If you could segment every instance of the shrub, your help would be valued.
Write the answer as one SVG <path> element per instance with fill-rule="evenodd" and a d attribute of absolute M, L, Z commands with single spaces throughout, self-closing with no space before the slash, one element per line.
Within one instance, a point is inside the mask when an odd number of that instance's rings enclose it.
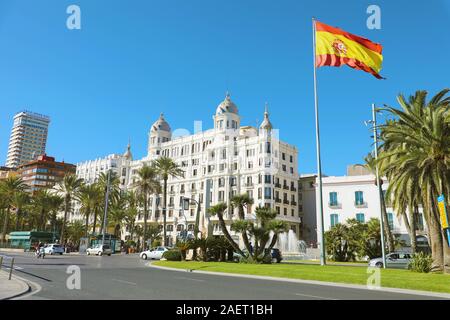
<path fill-rule="evenodd" d="M 409 269 L 415 272 L 426 273 L 430 272 L 433 260 L 431 256 L 423 252 L 419 252 L 414 254 L 408 266 Z"/>
<path fill-rule="evenodd" d="M 162 257 L 168 260 L 169 261 L 181 261 L 182 259 L 181 251 L 178 249 L 173 249 L 165 252 L 164 253 Z"/>

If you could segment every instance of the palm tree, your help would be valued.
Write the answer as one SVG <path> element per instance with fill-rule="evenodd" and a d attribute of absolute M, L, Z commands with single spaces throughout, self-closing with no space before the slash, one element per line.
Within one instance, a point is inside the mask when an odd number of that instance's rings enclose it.
<path fill-rule="evenodd" d="M 114 228 L 114 233 L 116 237 L 120 237 L 121 229 L 126 216 L 126 211 L 127 201 L 126 197 L 121 192 L 112 198 L 111 208 L 109 211 L 108 223 Z"/>
<path fill-rule="evenodd" d="M 386 207 L 385 196 L 381 192 L 380 196 L 381 200 L 381 212 L 383 221 L 384 229 L 384 233 L 386 236 L 387 243 L 389 252 L 393 252 L 395 249 L 393 236 L 389 224 L 388 217 Z M 376 174 L 376 169 L 377 163 L 376 165 L 375 159 L 370 152 L 364 159 L 366 163 L 365 166 L 372 174 Z M 385 174 L 379 170 L 379 174 L 378 181 L 375 181 L 375 185 L 382 184 L 382 176 Z"/>
<path fill-rule="evenodd" d="M 138 210 L 137 208 L 139 203 L 141 199 L 139 199 L 139 194 L 131 190 L 126 192 L 126 196 L 127 206 L 124 219 L 127 227 L 130 233 L 130 240 L 133 240 L 134 235 L 136 218 L 138 214 Z"/>
<path fill-rule="evenodd" d="M 163 156 L 155 160 L 153 164 L 155 168 L 157 173 L 159 174 L 163 181 L 163 245 L 166 245 L 166 221 L 167 199 L 167 182 L 169 177 L 184 177 L 184 171 L 180 168 L 178 164 L 174 162 L 171 158 Z"/>
<path fill-rule="evenodd" d="M 80 239 L 85 235 L 85 226 L 82 220 L 75 220 L 68 224 L 67 232 L 66 230 L 66 236 L 68 240 L 72 242 L 75 246 L 76 247 L 78 247 L 80 243 Z"/>
<path fill-rule="evenodd" d="M 14 195 L 12 201 L 12 206 L 16 208 L 16 214 L 15 231 L 19 230 L 20 220 L 22 219 L 24 206 L 25 206 L 30 203 L 30 198 L 29 193 L 23 191 L 15 194 Z"/>
<path fill-rule="evenodd" d="M 54 236 L 58 233 L 57 224 L 57 216 L 60 211 L 61 210 L 64 203 L 64 198 L 57 194 L 52 194 L 49 200 L 49 211 L 51 215 L 51 230 L 54 234 Z"/>
<path fill-rule="evenodd" d="M 109 187 L 109 191 L 108 206 L 112 205 L 111 204 L 111 199 L 115 196 L 120 192 L 119 183 L 120 185 L 120 180 L 116 172 L 110 170 L 106 171 L 108 172 L 103 172 L 99 174 L 97 184 L 102 193 L 103 199 L 100 203 L 99 210 L 105 210 L 106 192 Z M 101 230 L 106 230 L 105 225 L 104 227 L 105 222 L 104 220 L 105 216 L 101 214 Z"/>
<path fill-rule="evenodd" d="M 224 213 L 228 206 L 224 203 L 219 203 L 209 208 L 208 207 L 208 212 L 213 216 L 217 215 L 221 229 L 225 237 L 228 241 L 235 251 L 242 255 L 244 255 L 244 254 L 237 243 L 233 240 L 226 226 L 223 216 Z"/>
<path fill-rule="evenodd" d="M 243 193 L 245 194 L 237 195 L 231 198 L 231 203 L 233 207 L 237 207 L 238 209 L 238 215 L 240 220 L 244 221 L 245 219 L 245 213 L 244 208 L 249 206 L 253 204 L 254 203 L 253 199 L 249 197 L 248 193 Z M 247 232 L 244 228 L 241 233 L 245 247 L 250 249 L 250 243 L 248 237 Z"/>
<path fill-rule="evenodd" d="M 0 188 L 2 196 L 6 201 L 7 207 L 4 217 L 3 227 L 2 234 L 2 241 L 5 241 L 7 232 L 8 232 L 9 216 L 10 216 L 13 199 L 16 194 L 24 191 L 28 188 L 21 178 L 15 177 L 8 177 L 0 182 Z"/>
<path fill-rule="evenodd" d="M 450 97 L 446 97 L 449 88 L 441 91 L 427 102 L 427 91 L 418 91 L 407 100 L 400 94 L 397 100 L 401 107 L 401 110 L 391 107 L 383 108 L 396 118 L 381 126 L 382 153 L 379 158 L 381 170 L 386 173 L 387 178 L 391 181 L 396 178 L 402 177 L 406 181 L 410 180 L 410 186 L 417 189 L 420 204 L 423 206 L 424 216 L 428 226 L 429 235 L 431 242 L 433 262 L 432 270 L 442 270 L 444 266 L 444 255 L 446 258 L 445 265 L 450 265 L 450 249 L 447 243 L 445 235 L 441 227 L 437 203 L 437 197 L 443 193 L 449 199 L 450 193 L 450 126 L 449 117 Z"/>
<path fill-rule="evenodd" d="M 96 208 L 100 205 L 101 193 L 100 189 L 99 184 L 94 183 L 89 185 L 85 184 L 81 185 L 76 195 L 76 197 L 80 204 L 80 210 L 83 214 L 85 218 L 85 237 L 88 237 L 89 221 L 90 216 L 92 212 L 97 212 Z M 94 218 L 94 228 L 93 232 L 95 232 L 96 216 Z"/>
<path fill-rule="evenodd" d="M 42 190 L 39 190 L 33 195 L 33 199 L 32 203 L 34 208 L 36 212 L 39 212 L 39 217 L 37 227 L 38 230 L 40 230 L 44 231 L 45 229 L 46 223 L 48 219 L 48 212 L 50 211 L 51 201 L 51 195 L 48 190 L 44 189 L 40 189 Z"/>
<path fill-rule="evenodd" d="M 71 208 L 71 202 L 73 198 L 76 194 L 81 186 L 82 186 L 83 180 L 78 178 L 73 174 L 66 174 L 62 180 L 57 184 L 56 189 L 58 193 L 64 197 L 64 216 L 62 225 L 61 230 L 60 243 L 64 245 L 65 229 L 67 219 L 67 215 Z"/>
<path fill-rule="evenodd" d="M 155 193 L 159 193 L 160 188 L 160 184 L 157 179 L 157 173 L 154 167 L 151 167 L 144 164 L 138 171 L 138 181 L 134 184 L 140 194 L 143 196 L 144 216 L 143 242 L 144 251 L 147 247 L 147 241 L 146 243 L 147 235 L 147 230 L 148 208 L 148 198 L 150 194 Z"/>

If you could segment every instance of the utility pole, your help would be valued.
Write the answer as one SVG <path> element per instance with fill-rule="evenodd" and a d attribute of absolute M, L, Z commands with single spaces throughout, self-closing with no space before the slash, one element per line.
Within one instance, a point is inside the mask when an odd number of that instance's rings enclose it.
<path fill-rule="evenodd" d="M 383 198 L 381 182 L 379 175 L 378 164 L 377 159 L 378 161 L 378 136 L 376 111 L 375 104 L 372 104 L 372 123 L 373 127 L 374 147 L 374 153 L 376 165 L 375 164 L 376 170 L 376 178 L 379 198 L 380 212 L 380 228 L 382 253 L 383 263 L 383 268 L 386 268 L 385 241 L 384 234 L 384 223 L 382 209 L 383 203 L 382 205 Z"/>

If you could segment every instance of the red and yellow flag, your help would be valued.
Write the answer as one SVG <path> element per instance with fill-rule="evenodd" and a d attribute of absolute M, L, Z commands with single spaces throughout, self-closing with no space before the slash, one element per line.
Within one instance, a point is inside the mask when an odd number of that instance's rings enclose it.
<path fill-rule="evenodd" d="M 382 54 L 382 46 L 365 38 L 357 36 L 337 28 L 316 21 L 316 67 L 329 66 L 339 67 L 343 65 L 347 65 L 352 68 L 370 73 L 379 79 L 385 79 L 379 75 L 382 66 L 383 57 Z"/>

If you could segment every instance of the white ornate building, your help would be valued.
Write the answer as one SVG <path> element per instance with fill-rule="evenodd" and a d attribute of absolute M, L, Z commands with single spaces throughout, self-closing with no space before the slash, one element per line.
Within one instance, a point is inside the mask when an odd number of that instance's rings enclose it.
<path fill-rule="evenodd" d="M 171 128 L 163 115 L 150 127 L 147 156 L 139 160 L 132 160 L 130 145 L 125 155 L 111 155 L 106 158 L 77 164 L 77 176 L 93 183 L 100 172 L 105 172 L 111 167 L 120 177 L 122 189 L 131 188 L 137 179 L 137 171 L 145 164 L 149 164 L 160 156 L 166 156 L 174 159 L 185 173 L 183 178 L 169 178 L 168 185 L 167 212 L 167 233 L 170 238 L 169 242 L 174 240 L 185 227 L 191 234 L 194 228 L 198 202 L 200 206 L 200 230 L 217 235 L 221 234 L 216 217 L 208 217 L 207 208 L 220 202 L 227 202 L 229 209 L 231 197 L 238 194 L 247 193 L 254 199 L 254 205 L 246 209 L 247 219 L 253 219 L 256 206 L 270 206 L 278 212 L 278 218 L 288 222 L 290 228 L 298 235 L 300 223 L 297 199 L 298 169 L 298 153 L 297 148 L 279 140 L 278 133 L 272 126 L 267 108 L 264 113 L 264 119 L 259 128 L 241 125 L 238 109 L 228 94 L 219 105 L 214 116 L 214 128 L 185 136 L 173 137 Z M 149 222 L 159 223 L 162 227 L 162 195 L 153 195 L 150 200 Z M 180 197 L 195 199 L 187 210 L 181 210 Z M 229 226 L 231 222 L 232 216 L 228 211 L 225 215 Z M 138 216 L 137 223 L 143 223 L 143 214 Z"/>

